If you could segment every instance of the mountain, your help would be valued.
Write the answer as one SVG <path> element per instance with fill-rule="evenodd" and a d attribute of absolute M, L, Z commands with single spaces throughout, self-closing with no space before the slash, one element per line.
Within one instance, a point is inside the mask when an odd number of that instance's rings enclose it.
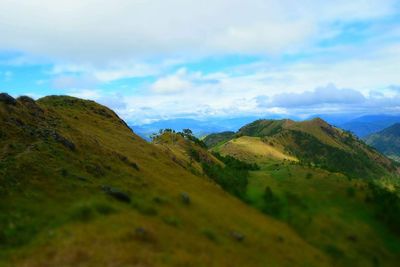
<path fill-rule="evenodd" d="M 244 126 L 228 141 L 214 147 L 214 150 L 224 154 L 231 154 L 240 158 L 248 160 L 252 157 L 256 162 L 258 158 L 263 160 L 276 159 L 284 159 L 302 162 L 304 164 L 309 164 L 320 167 L 329 171 L 340 172 L 351 177 L 378 177 L 392 172 L 396 172 L 397 168 L 393 162 L 387 158 L 371 149 L 360 140 L 349 133 L 330 125 L 321 119 L 317 118 L 311 120 L 296 122 L 292 120 L 258 120 Z"/>
<path fill-rule="evenodd" d="M 113 111 L 94 102 L 65 96 L 50 96 L 35 101 L 27 97 L 13 98 L 5 94 L 0 95 L 0 266 L 196 266 L 333 266 L 330 256 L 307 242 L 285 223 L 263 214 L 222 189 L 220 185 L 201 174 L 189 170 L 158 145 L 148 143 L 135 134 Z"/>
<path fill-rule="evenodd" d="M 387 115 L 381 114 L 383 115 L 367 115 L 356 118 L 344 123 L 336 124 L 341 128 L 352 132 L 359 137 L 362 138 L 374 133 L 378 132 L 386 128 L 395 123 L 400 123 L 400 115 Z"/>
<path fill-rule="evenodd" d="M 387 156 L 397 160 L 400 159 L 400 123 L 397 123 L 377 133 L 370 135 L 365 138 L 365 142 Z"/>

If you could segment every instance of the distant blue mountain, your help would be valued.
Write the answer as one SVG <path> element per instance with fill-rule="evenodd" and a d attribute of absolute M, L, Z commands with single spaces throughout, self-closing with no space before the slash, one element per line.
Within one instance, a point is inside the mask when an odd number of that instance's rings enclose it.
<path fill-rule="evenodd" d="M 400 123 L 400 115 L 388 115 L 383 114 L 379 115 L 367 115 L 356 118 L 344 123 L 339 124 L 338 126 L 344 129 L 352 132 L 359 137 L 362 138 L 374 133 L 376 133 L 396 123 Z"/>

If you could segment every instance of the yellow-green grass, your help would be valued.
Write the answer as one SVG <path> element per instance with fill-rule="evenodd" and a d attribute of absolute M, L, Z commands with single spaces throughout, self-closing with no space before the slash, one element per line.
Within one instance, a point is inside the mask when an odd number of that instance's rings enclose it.
<path fill-rule="evenodd" d="M 281 212 L 276 217 L 288 223 L 294 229 L 310 244 L 331 256 L 337 266 L 396 266 L 400 259 L 400 240 L 381 223 L 376 219 L 372 208 L 365 203 L 367 184 L 360 180 L 350 180 L 340 174 L 330 173 L 320 169 L 306 167 L 289 163 L 275 162 L 267 165 L 263 165 L 260 171 L 253 171 L 249 179 L 248 193 L 249 203 L 262 210 L 265 204 L 263 197 L 264 191 L 267 186 L 279 197 L 281 204 Z"/>
<path fill-rule="evenodd" d="M 262 141 L 262 138 L 256 137 L 243 136 L 238 138 L 231 140 L 213 149 L 223 155 L 230 155 L 244 161 L 257 162 L 262 161 L 277 160 L 281 160 L 296 161 L 298 160 L 294 157 L 284 153 L 279 145 L 272 145 L 267 142 Z"/>
<path fill-rule="evenodd" d="M 109 111 L 94 103 L 70 98 L 53 97 L 39 101 L 39 105 L 44 111 L 43 117 L 30 114 L 31 110 L 19 104 L 15 107 L 0 107 L 1 130 L 7 134 L 7 138 L 1 140 L 0 156 L 3 176 L 0 180 L 2 196 L 0 200 L 0 222 L 3 234 L 0 255 L 0 266 L 203 266 L 334 266 L 326 254 L 306 242 L 286 224 L 265 215 L 228 194 L 208 179 L 194 175 L 175 162 L 161 149 L 144 141 L 134 134 Z M 54 130 L 75 144 L 76 148 L 73 152 L 51 138 L 32 137 L 23 130 L 26 125 Z M 101 189 L 101 185 L 111 185 L 131 195 L 131 203 L 120 202 L 105 194 Z M 191 199 L 189 206 L 181 201 L 181 195 L 184 191 Z M 232 232 L 240 233 L 246 238 L 241 242 L 232 237 Z"/>

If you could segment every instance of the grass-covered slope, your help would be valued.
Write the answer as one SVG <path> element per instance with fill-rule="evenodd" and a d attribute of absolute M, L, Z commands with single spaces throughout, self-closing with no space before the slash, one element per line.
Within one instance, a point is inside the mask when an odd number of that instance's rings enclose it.
<path fill-rule="evenodd" d="M 370 177 L 379 177 L 389 173 L 396 173 L 398 168 L 394 162 L 377 152 L 349 133 L 330 125 L 319 118 L 307 121 L 297 122 L 289 120 L 258 120 L 243 127 L 232 137 L 230 141 L 214 146 L 213 149 L 219 151 L 223 154 L 236 154 L 235 156 L 244 158 L 253 155 L 253 158 L 266 159 L 279 159 L 283 157 L 290 160 L 297 160 L 305 164 L 317 166 L 330 171 L 339 172 L 351 177 L 369 178 Z M 242 140 L 243 137 L 256 137 L 246 146 Z M 265 156 L 260 155 L 260 151 L 264 151 Z M 277 151 L 274 153 L 269 153 L 265 151 Z"/>
<path fill-rule="evenodd" d="M 224 155 L 229 155 L 237 158 L 244 161 L 249 162 L 267 162 L 271 160 L 283 160 L 298 161 L 298 159 L 292 155 L 284 151 L 284 147 L 276 143 L 268 142 L 259 137 L 242 136 L 231 140 L 225 143 L 215 147 L 213 150 Z"/>
<path fill-rule="evenodd" d="M 377 133 L 370 135 L 365 138 L 365 142 L 371 146 L 375 148 L 382 153 L 396 160 L 400 160 L 400 123 L 397 123 Z"/>
<path fill-rule="evenodd" d="M 400 236 L 398 231 L 400 200 L 391 190 L 399 190 L 397 176 L 397 189 L 392 188 L 388 191 L 380 187 L 373 187 L 363 179 L 349 179 L 339 173 L 331 173 L 321 169 L 304 166 L 288 161 L 272 161 L 267 164 L 260 164 L 261 170 L 252 172 L 249 178 L 249 183 L 247 189 L 247 201 L 258 209 L 287 223 L 310 244 L 324 252 L 332 258 L 336 266 L 397 266 L 400 256 Z M 385 185 L 396 186 L 391 182 Z"/>
<path fill-rule="evenodd" d="M 147 143 L 136 135 L 110 110 L 93 102 L 69 97 L 52 96 L 35 101 L 28 98 L 12 99 L 3 95 L 0 101 L 0 266 L 234 266 L 336 266 L 327 254 L 304 241 L 298 234 L 285 224 L 262 214 L 224 191 L 209 179 L 193 174 L 174 160 L 160 147 Z"/>

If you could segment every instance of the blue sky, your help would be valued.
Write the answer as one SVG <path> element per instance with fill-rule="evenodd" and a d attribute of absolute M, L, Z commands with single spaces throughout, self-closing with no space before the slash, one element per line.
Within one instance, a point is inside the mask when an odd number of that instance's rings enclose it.
<path fill-rule="evenodd" d="M 35 1 L 1 0 L 0 5 L 0 90 L 15 95 L 29 95 L 37 98 L 52 94 L 65 94 L 95 100 L 114 109 L 125 119 L 137 125 L 157 120 L 173 118 L 198 118 L 283 115 L 307 116 L 313 114 L 330 113 L 381 113 L 400 114 L 400 1 L 390 0 L 319 1 L 259 0 L 214 0 L 194 1 L 172 0 L 116 0 L 112 1 L 99 0 L 61 1 L 39 0 Z"/>

